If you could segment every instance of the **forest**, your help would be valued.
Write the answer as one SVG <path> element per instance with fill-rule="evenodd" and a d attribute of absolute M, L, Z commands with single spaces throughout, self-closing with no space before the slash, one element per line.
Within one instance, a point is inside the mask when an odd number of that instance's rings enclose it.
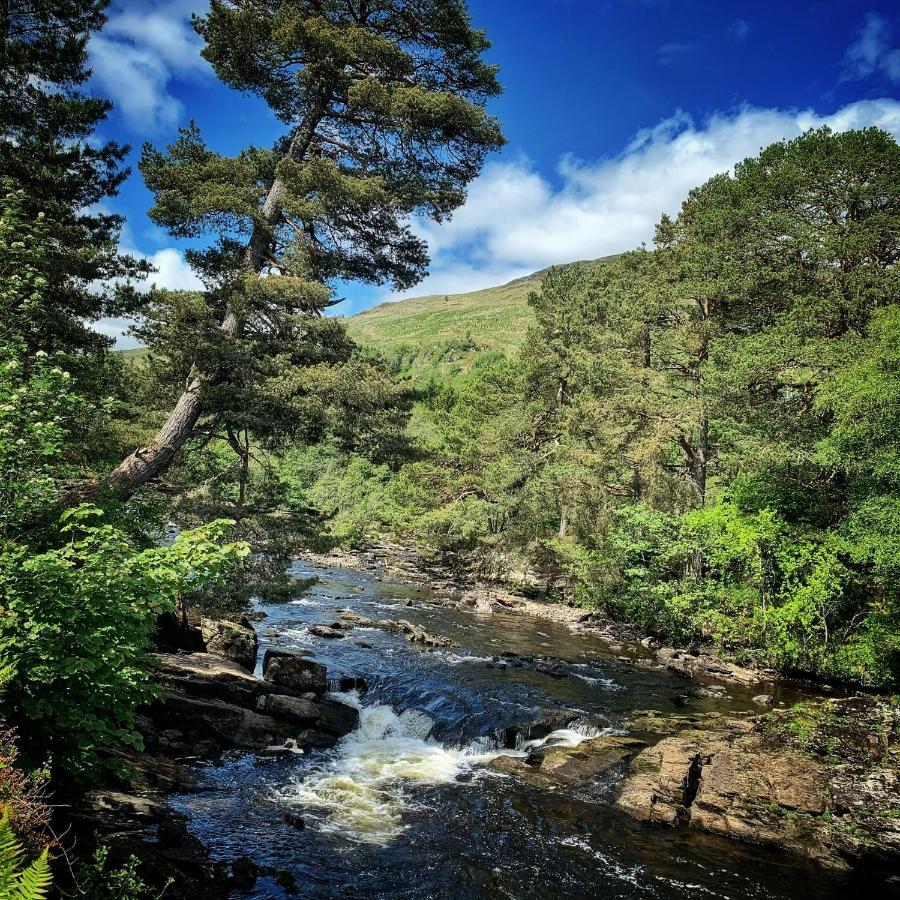
<path fill-rule="evenodd" d="M 673 216 L 661 212 L 652 241 L 595 263 L 552 266 L 528 297 L 532 323 L 519 350 L 483 349 L 480 334 L 463 333 L 449 349 L 475 360 L 462 372 L 413 363 L 409 354 L 356 344 L 344 318 L 331 314 L 343 283 L 363 282 L 406 291 L 428 272 L 428 246 L 411 220 L 447 221 L 505 136 L 488 103 L 502 91 L 496 66 L 484 60 L 491 44 L 456 0 L 286 2 L 217 0 L 192 22 L 217 80 L 262 102 L 283 130 L 276 143 L 221 155 L 191 120 L 168 146 L 144 144 L 137 173 L 153 197 L 150 219 L 173 238 L 184 239 L 203 290 L 154 288 L 150 263 L 121 249 L 124 219 L 107 205 L 129 176 L 126 146 L 103 137 L 111 103 L 89 88 L 88 41 L 106 24 L 107 0 L 9 0 L 0 17 L 0 821 L 0 897 L 78 896 L 136 898 L 162 896 L 135 856 L 112 860 L 102 838 L 70 847 L 67 817 L 89 790 L 122 783 L 145 745 L 144 709 L 161 697 L 155 674 L 162 627 L 214 616 L 236 622 L 256 603 L 295 600 L 303 591 L 288 569 L 298 554 L 400 545 L 457 583 L 516 589 L 529 600 L 584 611 L 667 645 L 717 654 L 731 663 L 846 691 L 897 692 L 900 665 L 900 144 L 884 129 L 816 130 L 765 147 L 691 190 Z M 123 355 L 93 323 L 127 316 L 145 353 Z"/>

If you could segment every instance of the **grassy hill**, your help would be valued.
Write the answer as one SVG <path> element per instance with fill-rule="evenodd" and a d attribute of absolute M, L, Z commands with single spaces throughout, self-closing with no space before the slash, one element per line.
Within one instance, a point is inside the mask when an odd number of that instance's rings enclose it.
<path fill-rule="evenodd" d="M 135 365 L 140 365 L 144 364 L 150 351 L 145 347 L 134 348 L 116 351 L 123 358 L 128 362 Z"/>
<path fill-rule="evenodd" d="M 538 289 L 545 269 L 501 285 L 467 293 L 444 295 L 432 295 L 385 303 L 345 319 L 350 334 L 359 344 L 379 351 L 394 362 L 399 370 L 417 377 L 428 377 L 431 373 L 448 376 L 465 373 L 480 356 L 491 351 L 511 355 L 521 348 L 533 316 L 527 301 L 528 293 Z M 147 348 L 118 351 L 133 364 L 140 365 L 146 360 Z M 612 256 L 581 263 L 590 268 L 601 265 Z"/>
<path fill-rule="evenodd" d="M 386 303 L 345 319 L 350 334 L 361 345 L 376 349 L 398 362 L 401 369 L 417 372 L 436 370 L 444 375 L 467 371 L 478 356 L 491 350 L 510 355 L 520 348 L 533 318 L 527 299 L 528 293 L 539 288 L 544 269 L 502 285 L 462 294 L 424 296 Z M 582 263 L 589 267 L 601 264 L 609 257 Z"/>

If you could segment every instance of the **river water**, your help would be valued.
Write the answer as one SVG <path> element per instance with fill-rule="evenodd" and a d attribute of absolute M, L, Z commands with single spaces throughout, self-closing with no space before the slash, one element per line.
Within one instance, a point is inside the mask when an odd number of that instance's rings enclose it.
<path fill-rule="evenodd" d="M 828 874 L 792 856 L 679 829 L 643 825 L 618 814 L 609 802 L 622 776 L 620 769 L 573 792 L 532 787 L 480 765 L 502 751 L 498 736 L 504 727 L 533 722 L 542 709 L 569 708 L 574 724 L 545 740 L 570 744 L 606 729 L 619 733 L 628 715 L 640 709 L 685 712 L 676 705 L 685 683 L 672 674 L 603 652 L 601 643 L 551 623 L 504 611 L 482 616 L 437 605 L 419 588 L 380 580 L 375 575 L 297 561 L 291 572 L 299 579 L 317 576 L 320 581 L 294 602 L 258 606 L 268 617 L 257 624 L 262 646 L 305 650 L 327 665 L 330 677 L 363 676 L 369 692 L 340 695 L 361 708 L 361 726 L 333 748 L 275 758 L 234 755 L 203 770 L 203 791 L 173 797 L 174 807 L 190 815 L 192 831 L 210 847 L 213 858 L 231 859 L 244 853 L 258 864 L 291 873 L 298 892 L 289 895 L 271 878 L 262 878 L 245 897 L 366 898 L 818 898 L 861 896 L 868 886 Z M 455 642 L 456 648 L 423 652 L 399 635 L 372 628 L 354 628 L 344 640 L 310 636 L 307 625 L 332 622 L 344 607 L 375 620 L 405 618 Z M 527 667 L 502 669 L 491 663 L 502 651 L 562 658 L 568 676 L 560 678 Z M 730 700 L 693 700 L 691 711 L 750 709 L 753 691 L 729 687 Z M 302 831 L 284 821 L 287 811 L 302 816 L 307 825 Z"/>

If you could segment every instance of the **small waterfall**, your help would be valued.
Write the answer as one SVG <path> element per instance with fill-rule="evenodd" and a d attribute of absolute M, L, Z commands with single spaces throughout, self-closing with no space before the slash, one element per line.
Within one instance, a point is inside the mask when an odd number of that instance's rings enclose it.
<path fill-rule="evenodd" d="M 434 722 L 420 710 L 410 709 L 398 714 L 388 705 L 361 706 L 357 693 L 341 694 L 342 701 L 354 703 L 360 710 L 360 724 L 357 730 L 348 735 L 326 756 L 318 767 L 281 792 L 280 799 L 309 810 L 319 830 L 338 833 L 364 843 L 387 844 L 403 830 L 402 812 L 411 802 L 405 791 L 408 785 L 434 785 L 452 782 L 463 769 L 498 754 L 495 743 L 478 739 L 466 748 L 446 747 L 430 737 Z"/>

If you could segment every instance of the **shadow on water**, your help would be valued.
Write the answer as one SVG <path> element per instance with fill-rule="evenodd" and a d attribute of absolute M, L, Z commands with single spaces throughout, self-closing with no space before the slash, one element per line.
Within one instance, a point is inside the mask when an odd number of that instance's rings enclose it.
<path fill-rule="evenodd" d="M 628 897 L 817 898 L 857 896 L 866 887 L 822 871 L 794 857 L 678 829 L 643 826 L 617 814 L 608 802 L 623 774 L 618 770 L 572 794 L 536 789 L 478 766 L 499 751 L 497 737 L 506 726 L 532 722 L 540 709 L 566 707 L 586 722 L 583 734 L 618 728 L 629 714 L 640 709 L 675 710 L 682 683 L 668 673 L 601 652 L 599 643 L 550 623 L 503 612 L 483 616 L 430 604 L 427 592 L 407 585 L 383 583 L 368 574 L 295 563 L 296 578 L 320 577 L 304 597 L 291 603 L 259 606 L 268 616 L 257 626 L 262 645 L 306 650 L 328 666 L 330 676 L 362 675 L 371 687 L 365 696 L 342 695 L 361 707 L 361 727 L 332 749 L 275 760 L 235 755 L 205 769 L 205 790 L 173 798 L 173 806 L 191 815 L 191 827 L 219 859 L 246 854 L 259 864 L 292 873 L 300 898 L 624 898 Z M 341 640 L 317 638 L 306 631 L 307 625 L 332 621 L 344 606 L 372 619 L 404 618 L 452 639 L 458 646 L 424 653 L 396 634 L 359 626 Z M 493 659 L 505 651 L 526 656 L 554 656 L 564 661 L 569 676 L 560 678 L 527 667 L 499 669 Z M 752 690 L 734 691 L 730 700 L 704 699 L 691 705 L 696 711 L 750 709 Z M 247 897 L 289 897 L 272 879 L 261 879 Z M 300 831 L 284 821 L 286 811 L 302 814 L 308 826 Z"/>

